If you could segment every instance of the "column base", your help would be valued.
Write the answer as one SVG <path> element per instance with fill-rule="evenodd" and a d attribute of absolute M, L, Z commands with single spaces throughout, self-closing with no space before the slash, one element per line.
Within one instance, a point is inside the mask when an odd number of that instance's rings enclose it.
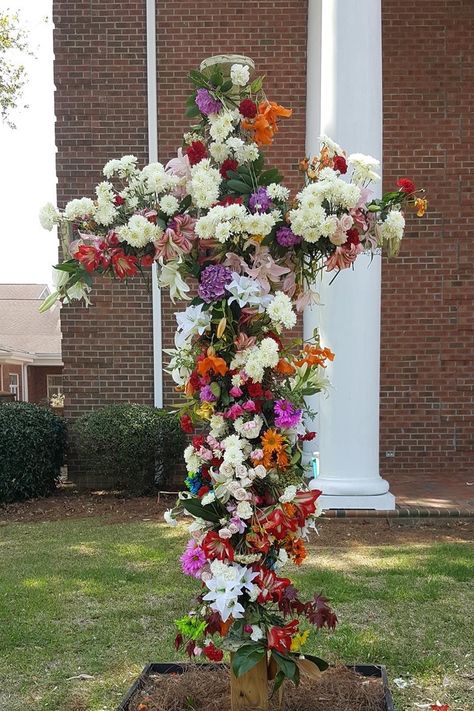
<path fill-rule="evenodd" d="M 322 507 L 322 510 L 337 509 L 364 509 L 382 511 L 391 511 L 395 509 L 395 496 L 389 492 L 383 494 L 373 495 L 321 495 L 318 500 Z"/>

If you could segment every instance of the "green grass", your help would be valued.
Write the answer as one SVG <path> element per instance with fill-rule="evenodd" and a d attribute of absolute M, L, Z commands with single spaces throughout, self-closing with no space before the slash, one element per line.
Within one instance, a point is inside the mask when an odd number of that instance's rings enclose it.
<path fill-rule="evenodd" d="M 175 659 L 173 619 L 187 611 L 198 583 L 181 575 L 177 560 L 185 541 L 184 531 L 149 521 L 103 525 L 96 518 L 31 524 L 12 524 L 0 527 L 0 710 L 11 711 L 30 709 L 37 711 L 111 711 L 146 662 Z M 404 711 L 440 698 L 454 711 L 471 709 L 473 654 L 472 607 L 473 547 L 462 541 L 454 543 L 329 547 L 322 542 L 310 549 L 310 558 L 301 569 L 291 571 L 300 587 L 309 595 L 320 590 L 331 598 L 341 620 L 335 633 L 315 636 L 311 644 L 316 652 L 332 661 L 382 663 L 388 667 L 390 678 L 402 677 L 410 682 L 405 690 L 396 692 L 397 710 Z M 80 674 L 92 675 L 92 679 L 69 679 Z"/>

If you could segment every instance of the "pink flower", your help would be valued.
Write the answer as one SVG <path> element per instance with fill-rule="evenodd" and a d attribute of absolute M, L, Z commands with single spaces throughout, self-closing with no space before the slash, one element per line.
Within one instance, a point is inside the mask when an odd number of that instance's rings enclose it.
<path fill-rule="evenodd" d="M 194 540 L 190 540 L 185 551 L 180 558 L 183 572 L 187 575 L 197 578 L 200 578 L 200 574 L 206 562 L 206 557 L 203 550 Z"/>
<path fill-rule="evenodd" d="M 359 254 L 365 250 L 360 242 L 358 245 L 351 244 L 349 248 L 344 246 L 337 246 L 335 251 L 327 260 L 325 264 L 327 272 L 329 272 L 335 269 L 342 270 L 350 267 L 354 262 Z"/>
<path fill-rule="evenodd" d="M 337 225 L 335 233 L 329 237 L 332 244 L 337 245 L 341 245 L 345 243 L 347 239 L 346 233 L 353 225 L 354 220 L 352 216 L 347 214 L 343 214 L 340 218 L 337 219 Z"/>
<path fill-rule="evenodd" d="M 278 266 L 273 259 L 269 252 L 269 248 L 260 246 L 255 251 L 252 268 L 248 267 L 245 270 L 247 274 L 258 281 L 266 292 L 270 292 L 271 284 L 278 284 L 282 276 L 289 273 L 290 269 L 287 267 Z"/>
<path fill-rule="evenodd" d="M 241 274 L 244 268 L 247 267 L 245 260 L 235 253 L 231 252 L 227 252 L 223 265 L 227 267 L 236 273 Z"/>
<path fill-rule="evenodd" d="M 235 344 L 238 352 L 244 350 L 253 346 L 256 344 L 256 337 L 250 337 L 245 334 L 242 331 L 234 341 L 234 345 Z"/>
<path fill-rule="evenodd" d="M 190 252 L 192 248 L 192 242 L 195 237 L 194 228 L 197 221 L 188 215 L 177 215 L 169 224 L 167 228 L 158 240 L 154 242 L 156 250 L 156 258 L 161 258 L 165 261 L 169 261 L 182 254 L 186 254 Z"/>
<path fill-rule="evenodd" d="M 243 407 L 236 403 L 230 407 L 225 413 L 224 415 L 226 418 L 234 420 L 241 416 L 244 412 Z"/>
<path fill-rule="evenodd" d="M 253 413 L 257 411 L 256 403 L 252 400 L 248 400 L 242 406 L 245 411 Z"/>
<path fill-rule="evenodd" d="M 240 397 L 243 393 L 243 391 L 238 387 L 234 386 L 230 389 L 229 394 L 233 397 Z"/>

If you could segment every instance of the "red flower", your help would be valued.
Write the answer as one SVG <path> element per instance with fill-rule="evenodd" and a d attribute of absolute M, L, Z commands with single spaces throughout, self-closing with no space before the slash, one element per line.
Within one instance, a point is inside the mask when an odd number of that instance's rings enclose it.
<path fill-rule="evenodd" d="M 448 711 L 449 707 L 449 705 L 447 704 L 440 704 L 439 702 L 435 702 L 437 703 L 431 705 L 430 708 L 434 711 Z"/>
<path fill-rule="evenodd" d="M 74 258 L 82 264 L 88 272 L 92 272 L 98 268 L 101 263 L 101 254 L 99 250 L 95 247 L 91 245 L 81 245 L 74 255 Z"/>
<path fill-rule="evenodd" d="M 191 417 L 186 414 L 181 416 L 180 421 L 180 425 L 182 430 L 186 433 L 190 434 L 194 432 L 194 426 Z"/>
<path fill-rule="evenodd" d="M 243 99 L 239 106 L 239 111 L 241 115 L 245 118 L 252 119 L 256 116 L 257 112 L 257 106 L 252 100 L 248 99 Z"/>
<path fill-rule="evenodd" d="M 282 540 L 287 536 L 288 531 L 295 532 L 298 527 L 298 517 L 288 517 L 282 509 L 277 508 L 272 511 L 264 518 L 260 522 L 266 530 L 274 536 L 278 540 Z M 302 527 L 304 523 L 299 525 Z"/>
<path fill-rule="evenodd" d="M 199 141 L 193 141 L 186 151 L 189 161 L 192 166 L 198 163 L 207 156 L 207 152 L 206 147 L 203 142 Z"/>
<path fill-rule="evenodd" d="M 219 201 L 213 204 L 212 206 L 223 206 L 225 207 L 234 204 L 243 204 L 243 198 L 241 197 L 235 197 L 227 196 L 220 201 Z"/>
<path fill-rule="evenodd" d="M 152 266 L 152 265 L 154 261 L 154 256 L 150 254 L 149 255 L 145 255 L 141 257 L 140 262 L 141 266 L 143 266 L 147 267 Z"/>
<path fill-rule="evenodd" d="M 267 636 L 268 648 L 273 649 L 283 654 L 286 654 L 290 651 L 292 638 L 298 632 L 298 620 L 294 620 L 283 627 L 279 627 L 275 626 L 270 629 Z"/>
<path fill-rule="evenodd" d="M 399 178 L 396 183 L 398 187 L 399 187 L 401 192 L 403 192 L 407 194 L 411 194 L 415 192 L 416 189 L 414 184 L 413 181 L 407 178 Z"/>
<path fill-rule="evenodd" d="M 315 513 L 316 509 L 316 501 L 322 493 L 318 490 L 310 490 L 308 491 L 299 491 L 291 503 L 297 510 L 297 523 L 301 528 L 304 527 L 305 520 L 310 516 L 308 515 Z"/>
<path fill-rule="evenodd" d="M 223 659 L 223 651 L 215 647 L 214 643 L 210 643 L 204 647 L 203 650 L 204 653 L 207 658 L 212 661 L 219 662 Z"/>
<path fill-rule="evenodd" d="M 197 495 L 200 499 L 201 498 L 210 491 L 210 490 L 209 486 L 204 485 L 202 486 L 201 486 L 197 493 Z"/>
<path fill-rule="evenodd" d="M 313 431 L 308 431 L 310 432 L 307 432 L 303 435 L 298 435 L 298 440 L 301 441 L 311 441 L 315 438 L 317 433 Z"/>
<path fill-rule="evenodd" d="M 217 559 L 222 561 L 226 560 L 230 561 L 234 561 L 234 551 L 229 542 L 220 538 L 217 532 L 209 531 L 206 535 L 202 543 L 202 547 L 208 560 L 213 560 Z"/>
<path fill-rule="evenodd" d="M 194 437 L 193 436 L 192 443 L 193 447 L 197 450 L 199 449 L 203 446 L 205 439 L 203 435 L 199 435 Z"/>
<path fill-rule="evenodd" d="M 120 206 L 124 204 L 125 203 L 125 199 L 121 196 L 120 195 L 116 195 L 114 199 L 114 203 L 116 206 Z"/>
<path fill-rule="evenodd" d="M 347 238 L 347 239 L 345 243 L 344 242 L 344 246 L 350 247 L 351 244 L 358 245 L 360 242 L 360 238 L 358 230 L 355 228 L 351 228 L 346 232 Z"/>
<path fill-rule="evenodd" d="M 220 173 L 223 179 L 228 179 L 227 171 L 233 171 L 237 170 L 238 166 L 238 162 L 233 159 L 229 158 L 224 160 L 220 168 Z"/>
<path fill-rule="evenodd" d="M 132 276 L 136 275 L 138 271 L 137 264 L 138 260 L 136 256 L 131 255 L 127 255 L 120 249 L 116 249 L 112 255 L 112 264 L 116 275 L 120 280 L 128 276 Z"/>
<path fill-rule="evenodd" d="M 341 174 L 345 174 L 347 171 L 347 164 L 346 160 L 344 156 L 336 155 L 333 160 L 333 166 L 334 170 L 339 171 Z"/>
<path fill-rule="evenodd" d="M 270 601 L 279 602 L 286 587 L 290 584 L 290 580 L 286 578 L 280 578 L 272 571 L 262 566 L 257 567 L 258 575 L 253 582 L 259 586 L 260 590 L 257 598 L 257 602 L 262 604 Z"/>
<path fill-rule="evenodd" d="M 246 385 L 248 393 L 250 397 L 255 398 L 262 397 L 263 395 L 263 388 L 261 384 L 262 383 L 258 383 L 248 382 Z"/>

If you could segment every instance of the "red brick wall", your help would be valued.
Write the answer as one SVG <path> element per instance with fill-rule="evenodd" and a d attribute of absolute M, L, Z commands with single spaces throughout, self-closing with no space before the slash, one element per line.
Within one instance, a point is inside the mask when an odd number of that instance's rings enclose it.
<path fill-rule="evenodd" d="M 47 404 L 47 375 L 61 375 L 63 371 L 62 366 L 27 366 L 28 388 L 28 401 L 32 403 L 41 404 Z"/>
<path fill-rule="evenodd" d="M 430 207 L 428 216 L 419 222 L 416 217 L 409 219 L 400 259 L 384 264 L 382 300 L 381 459 L 382 472 L 393 473 L 402 469 L 418 473 L 444 470 L 448 480 L 451 469 L 472 471 L 474 431 L 473 412 L 473 334 L 472 301 L 474 296 L 472 263 L 473 165 L 474 138 L 472 108 L 474 100 L 474 60 L 472 50 L 474 27 L 474 3 L 470 0 L 420 0 L 416 3 L 401 3 L 397 0 L 383 0 L 384 156 L 384 177 L 387 188 L 399 176 L 409 175 L 427 188 Z M 394 460 L 384 457 L 387 450 L 396 451 Z"/>
<path fill-rule="evenodd" d="M 18 380 L 19 386 L 17 399 L 22 401 L 23 397 L 23 386 L 22 369 L 21 365 L 18 365 L 5 363 L 0 366 L 2 370 L 2 376 L 0 380 L 3 384 L 3 392 L 10 393 L 10 374 L 14 374 L 18 375 Z"/>
<path fill-rule="evenodd" d="M 108 0 L 104 3 L 86 3 L 73 0 L 57 0 L 54 4 L 55 96 L 58 192 L 59 206 L 74 197 L 91 194 L 95 185 L 102 179 L 101 169 L 109 158 L 134 153 L 142 165 L 148 158 L 147 116 L 145 2 L 141 0 Z M 68 305 L 61 310 L 64 369 L 64 389 L 67 394 L 65 413 L 70 418 L 110 402 L 127 401 L 152 404 L 153 400 L 153 367 L 151 294 L 138 279 L 127 284 L 96 280 L 92 306 Z"/>
<path fill-rule="evenodd" d="M 243 54 L 252 58 L 256 66 L 256 75 L 265 74 L 265 88 L 270 98 L 293 109 L 292 119 L 283 120 L 273 147 L 266 152 L 268 165 L 277 165 L 284 176 L 286 184 L 296 190 L 301 184 L 297 161 L 304 156 L 305 131 L 307 3 L 294 0 L 262 0 L 248 4 L 248 12 L 240 0 L 211 3 L 206 0 L 176 2 L 168 0 L 157 2 L 157 47 L 159 126 L 158 140 L 160 161 L 165 161 L 174 155 L 180 143 L 181 134 L 189 130 L 189 120 L 185 119 L 183 107 L 192 88 L 186 77 L 190 70 L 197 67 L 205 57 L 225 53 Z M 183 309 L 180 305 L 173 306 L 163 293 L 163 341 L 166 348 L 173 347 L 175 328 L 174 311 Z M 171 404 L 177 401 L 171 377 L 165 375 L 164 386 L 165 403 Z"/>

